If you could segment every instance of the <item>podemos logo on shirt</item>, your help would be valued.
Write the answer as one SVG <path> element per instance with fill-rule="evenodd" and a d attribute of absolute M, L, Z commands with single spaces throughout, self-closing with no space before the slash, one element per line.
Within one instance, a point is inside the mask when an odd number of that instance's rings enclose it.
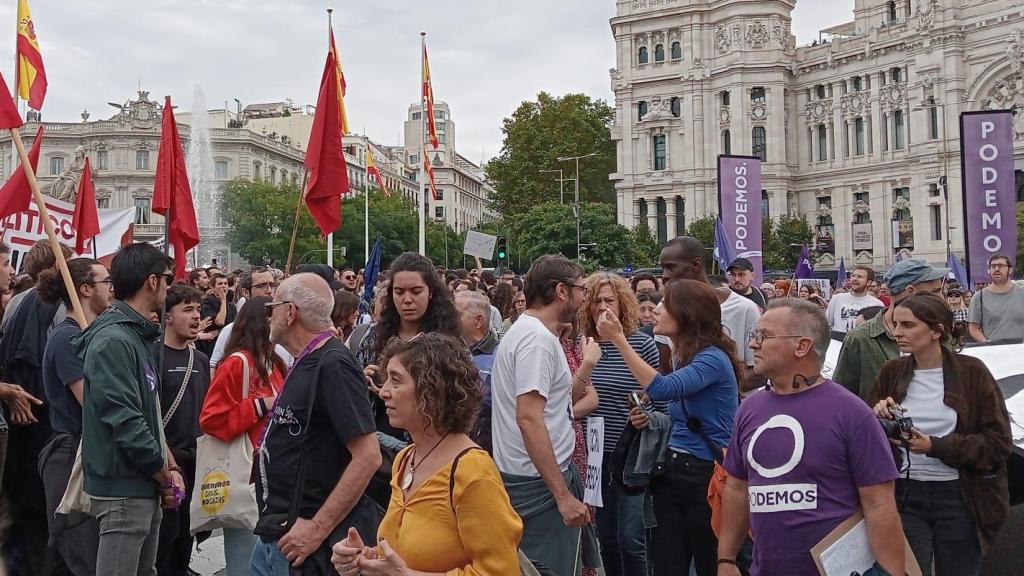
<path fill-rule="evenodd" d="M 772 417 L 756 429 L 746 449 L 746 455 L 749 466 L 765 479 L 778 478 L 794 470 L 800 463 L 804 454 L 805 436 L 800 422 L 791 416 L 782 414 Z M 750 486 L 748 490 L 751 513 L 765 513 L 817 509 L 817 485 L 812 483 L 788 483 L 773 485 Z M 762 464 L 754 456 L 755 447 L 764 432 L 778 428 L 788 429 L 793 435 L 792 451 L 787 459 L 779 466 L 769 467 Z"/>

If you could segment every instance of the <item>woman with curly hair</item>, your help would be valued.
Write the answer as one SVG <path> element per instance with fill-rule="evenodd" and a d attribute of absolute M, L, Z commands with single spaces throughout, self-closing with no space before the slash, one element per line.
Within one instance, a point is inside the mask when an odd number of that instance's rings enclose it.
<path fill-rule="evenodd" d="M 609 458 L 624 428 L 629 425 L 630 406 L 627 401 L 629 394 L 641 388 L 615 344 L 598 333 L 596 326 L 601 315 L 607 311 L 618 320 L 627 343 L 633 352 L 655 370 L 659 365 L 659 353 L 654 338 L 640 330 L 640 311 L 638 299 L 625 279 L 612 273 L 600 272 L 591 275 L 585 280 L 586 294 L 580 310 L 580 325 L 582 334 L 587 340 L 594 339 L 599 343 L 601 353 L 590 371 L 590 377 L 600 400 L 594 415 L 603 417 L 605 421 L 604 447 L 606 457 L 602 468 L 603 506 L 597 513 L 597 525 L 604 568 L 608 576 L 628 575 L 645 576 L 647 572 L 645 530 L 642 514 L 644 497 L 642 493 L 629 492 L 611 481 Z"/>
<path fill-rule="evenodd" d="M 391 436 L 402 438 L 404 433 L 390 425 L 382 403 L 377 396 L 381 377 L 379 360 L 387 343 L 395 337 L 408 342 L 421 333 L 438 332 L 457 337 L 459 333 L 458 316 L 451 295 L 434 271 L 432 262 L 424 256 L 407 251 L 394 260 L 389 268 L 389 284 L 383 298 L 379 320 L 364 333 L 356 349 L 356 357 L 362 364 L 369 388 L 374 393 L 372 397 L 376 423 L 379 430 Z"/>
<path fill-rule="evenodd" d="M 674 372 L 663 376 L 631 346 L 620 320 L 610 309 L 602 310 L 596 324 L 600 337 L 613 343 L 639 384 L 653 401 L 667 401 L 672 424 L 665 473 L 652 480 L 649 490 L 658 524 L 651 530 L 648 549 L 652 576 L 676 575 L 693 563 L 698 576 L 714 576 L 717 572 L 717 540 L 711 528 L 711 510 L 706 497 L 715 461 L 719 460 L 732 435 L 743 366 L 737 355 L 736 345 L 723 329 L 719 301 L 714 289 L 702 282 L 684 279 L 668 284 L 665 289 L 664 306 L 658 310 L 654 333 L 669 337 L 674 345 Z M 643 423 L 640 412 L 634 408 L 635 424 Z"/>
<path fill-rule="evenodd" d="M 408 574 L 507 575 L 520 573 L 517 549 L 524 526 L 511 504 L 494 460 L 467 436 L 482 399 L 478 373 L 463 342 L 442 334 L 428 333 L 407 342 L 395 337 L 387 344 L 381 365 L 387 376 L 380 389 L 391 425 L 408 431 L 414 443 L 401 451 L 393 464 L 391 501 L 378 532 L 379 547 L 367 548 L 356 529 L 350 529 L 347 538 L 334 546 L 332 561 L 339 574 L 349 576 L 360 574 Z"/>

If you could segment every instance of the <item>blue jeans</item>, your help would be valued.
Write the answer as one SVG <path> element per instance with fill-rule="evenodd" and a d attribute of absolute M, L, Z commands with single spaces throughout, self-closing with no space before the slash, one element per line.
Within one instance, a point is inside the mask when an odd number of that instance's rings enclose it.
<path fill-rule="evenodd" d="M 240 528 L 224 528 L 224 552 L 226 568 L 225 576 L 249 576 L 253 556 L 253 552 L 258 540 L 251 530 Z"/>
<path fill-rule="evenodd" d="M 257 541 L 252 553 L 251 564 L 251 576 L 289 576 L 290 563 L 280 550 L 277 541 L 265 542 L 257 537 Z"/>
<path fill-rule="evenodd" d="M 607 576 L 647 576 L 646 531 L 643 520 L 644 492 L 631 493 L 611 480 L 609 458 L 606 456 L 602 469 L 602 498 L 604 506 L 597 509 L 596 521 L 604 569 Z"/>

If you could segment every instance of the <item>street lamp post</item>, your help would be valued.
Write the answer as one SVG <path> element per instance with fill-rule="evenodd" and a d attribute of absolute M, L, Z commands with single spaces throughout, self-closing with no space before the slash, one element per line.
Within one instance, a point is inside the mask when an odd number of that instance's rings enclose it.
<path fill-rule="evenodd" d="M 574 206 L 574 210 L 576 222 L 577 250 L 577 261 L 581 260 L 581 231 L 580 227 L 581 217 L 579 191 L 579 160 L 591 157 L 597 156 L 597 153 L 590 153 L 585 155 L 570 157 L 560 157 L 556 160 L 560 162 L 570 161 L 575 161 L 575 183 Z"/>
<path fill-rule="evenodd" d="M 539 173 L 557 173 L 558 177 L 559 185 L 560 185 L 559 190 L 560 204 L 564 204 L 564 186 L 563 169 L 551 169 L 549 170 L 540 170 Z"/>

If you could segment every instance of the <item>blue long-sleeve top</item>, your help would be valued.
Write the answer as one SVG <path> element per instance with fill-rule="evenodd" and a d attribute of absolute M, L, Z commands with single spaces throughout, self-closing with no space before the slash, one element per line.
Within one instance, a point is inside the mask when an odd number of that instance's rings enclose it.
<path fill-rule="evenodd" d="M 738 387 L 732 363 L 727 354 L 718 347 L 711 346 L 699 351 L 689 364 L 667 375 L 658 374 L 646 389 L 653 401 L 667 401 L 673 424 L 669 444 L 672 449 L 684 451 L 706 460 L 713 460 L 712 453 L 706 442 L 687 426 L 687 418 L 699 418 L 704 433 L 720 448 L 727 447 L 733 430 L 734 418 L 738 405 Z"/>

